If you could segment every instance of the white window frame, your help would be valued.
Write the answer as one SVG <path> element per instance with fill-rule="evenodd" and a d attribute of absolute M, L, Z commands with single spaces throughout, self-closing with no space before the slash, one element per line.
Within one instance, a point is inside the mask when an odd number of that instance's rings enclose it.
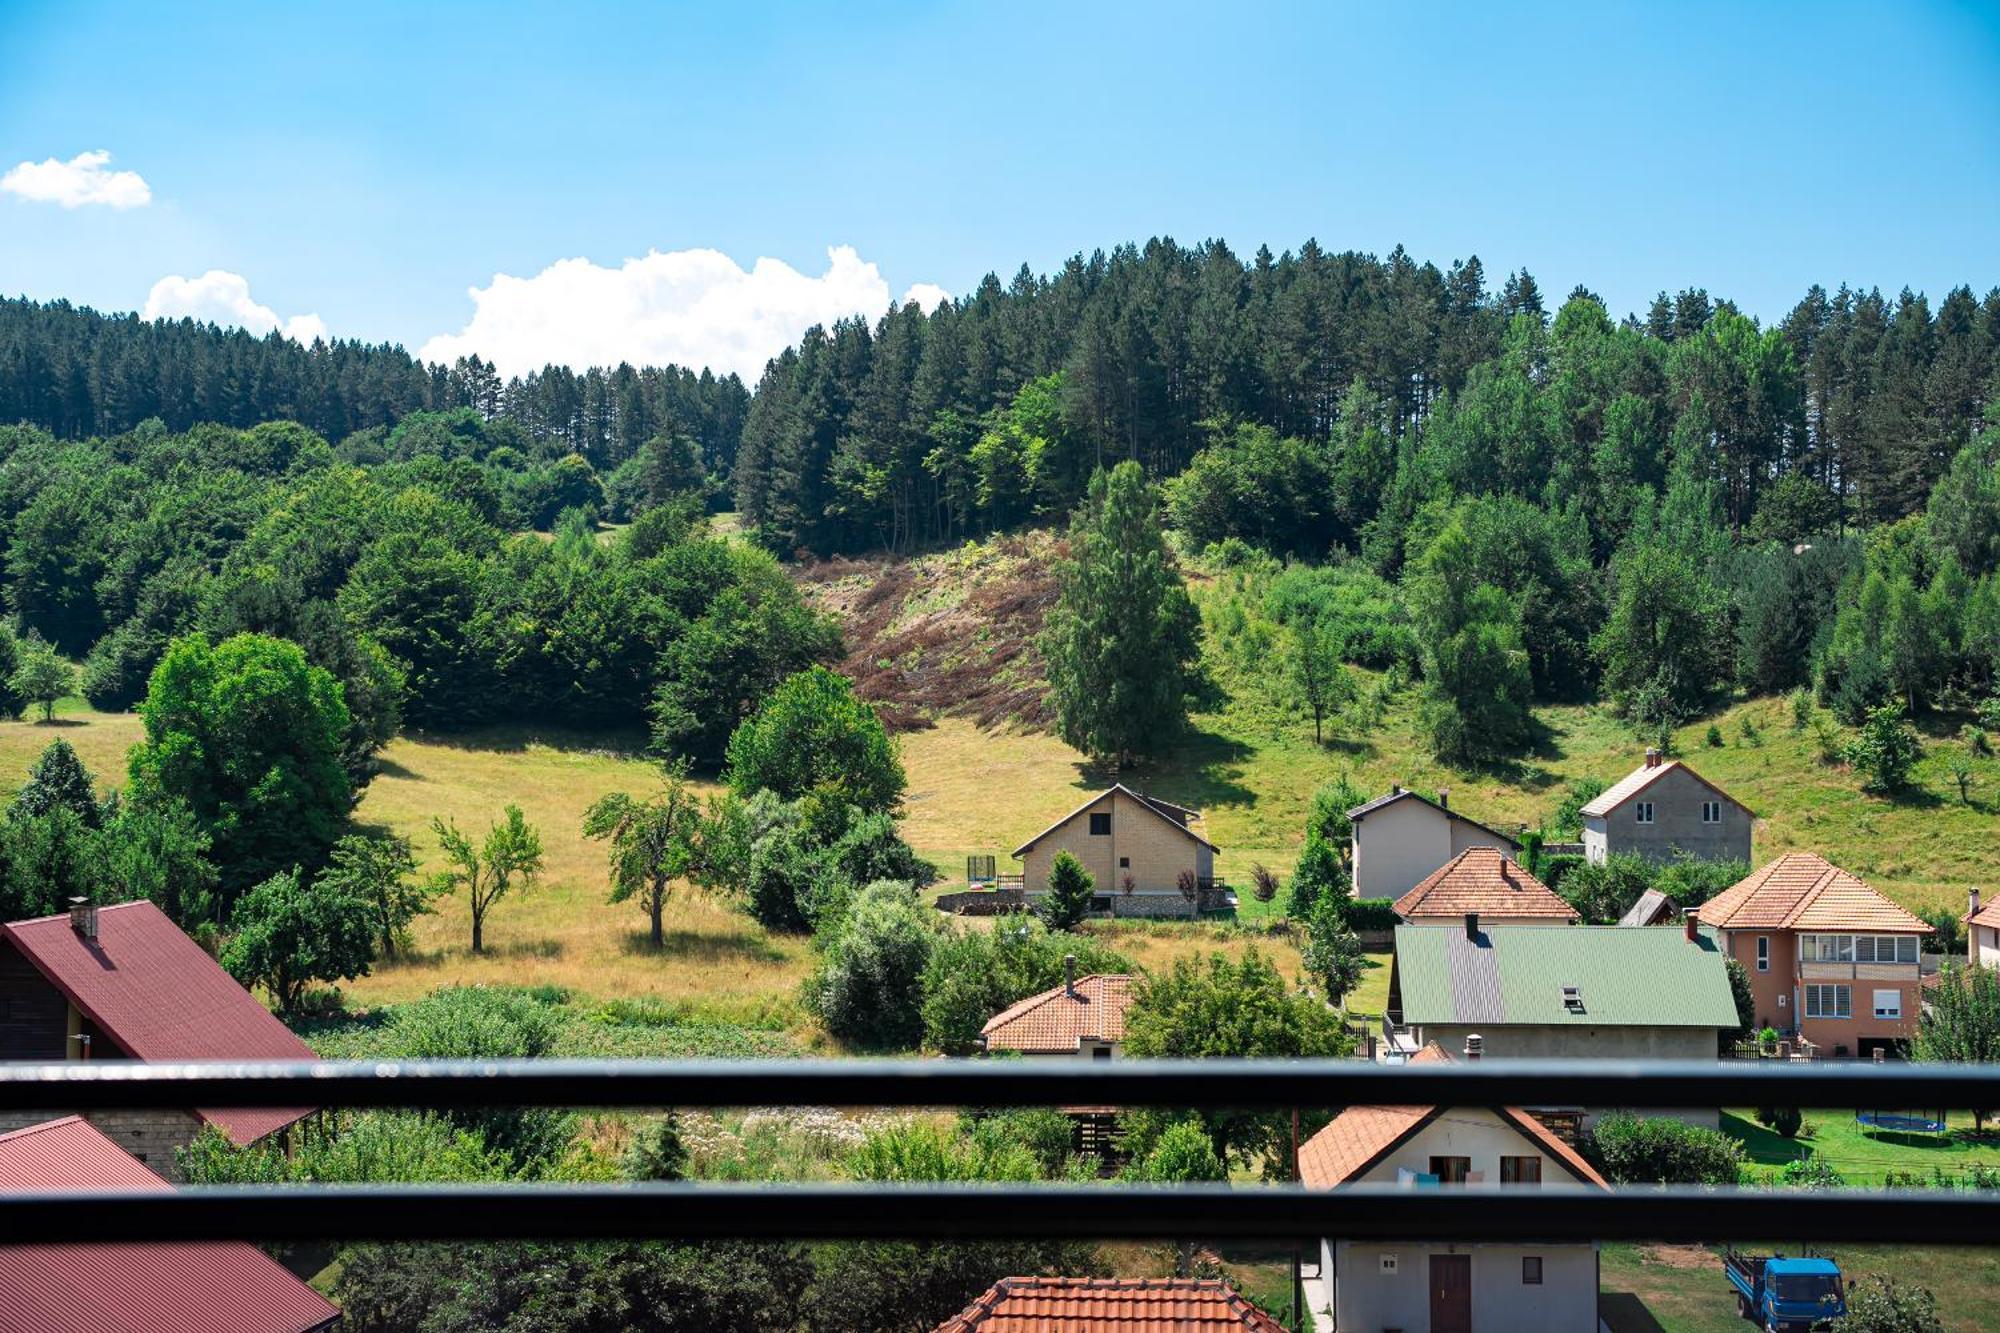
<path fill-rule="evenodd" d="M 1835 983 L 1808 983 L 1805 987 L 1806 1018 L 1812 1019 L 1844 1020 L 1852 1018 L 1852 989 L 1850 985 Z"/>
<path fill-rule="evenodd" d="M 1634 806 L 1635 824 L 1652 826 L 1655 822 L 1655 804 L 1650 801 L 1637 801 Z"/>
<path fill-rule="evenodd" d="M 1874 989 L 1872 1009 L 1874 1017 L 1878 1019 L 1893 1019 L 1900 1020 L 1902 1016 L 1902 992 L 1897 989 Z"/>
<path fill-rule="evenodd" d="M 1719 825 L 1722 821 L 1722 806 L 1720 801 L 1704 801 L 1702 811 L 1702 822 L 1706 825 Z"/>
<path fill-rule="evenodd" d="M 1768 972 L 1770 968 L 1770 937 L 1766 935 L 1761 935 L 1756 938 L 1756 971 L 1761 972 Z"/>

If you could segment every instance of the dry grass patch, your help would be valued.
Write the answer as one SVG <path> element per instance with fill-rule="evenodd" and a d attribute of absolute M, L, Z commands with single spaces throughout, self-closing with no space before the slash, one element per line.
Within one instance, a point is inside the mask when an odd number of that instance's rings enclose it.
<path fill-rule="evenodd" d="M 80 698 L 59 703 L 53 724 L 24 720 L 0 720 L 0 791 L 9 799 L 25 783 L 29 767 L 52 742 L 63 739 L 73 747 L 102 790 L 125 786 L 128 750 L 143 738 L 143 723 L 135 713 L 110 714 L 93 711 Z"/>

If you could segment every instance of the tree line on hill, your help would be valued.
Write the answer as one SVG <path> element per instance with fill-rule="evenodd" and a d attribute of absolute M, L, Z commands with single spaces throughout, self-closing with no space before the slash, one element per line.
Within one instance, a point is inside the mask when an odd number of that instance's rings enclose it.
<path fill-rule="evenodd" d="M 476 355 L 447 366 L 421 363 L 397 346 L 336 339 L 304 345 L 275 333 L 260 337 L 189 320 L 159 321 L 100 313 L 68 303 L 0 299 L 0 424 L 34 425 L 64 439 L 122 435 L 153 419 L 175 434 L 204 423 L 242 428 L 288 419 L 336 443 L 356 432 L 392 429 L 412 413 L 474 409 L 482 419 L 511 421 L 529 442 L 559 454 L 573 452 L 607 473 L 657 435 L 681 435 L 694 442 L 704 467 L 715 477 L 728 476 L 750 395 L 738 378 L 671 367 L 591 368 L 580 373 L 559 365 L 507 379 Z"/>

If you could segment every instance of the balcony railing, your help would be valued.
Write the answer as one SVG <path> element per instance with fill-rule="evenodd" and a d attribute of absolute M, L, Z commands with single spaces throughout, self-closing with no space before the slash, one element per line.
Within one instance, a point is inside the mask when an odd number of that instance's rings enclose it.
<path fill-rule="evenodd" d="M 200 1187 L 172 1193 L 0 1193 L 0 1244 L 171 1240 L 774 1239 L 1018 1237 L 1417 1240 L 1768 1240 L 1975 1245 L 2000 1243 L 2000 1192 L 1843 1190 L 1502 1188 L 1443 1192 L 1374 1185 L 1312 1191 L 1295 1186 L 749 1185 Z M 1106 1063 L 935 1061 L 739 1062 L 569 1061 L 162 1065 L 118 1062 L 0 1065 L 0 1113 L 271 1105 L 456 1108 L 538 1105 L 610 1107 L 1111 1105 L 1184 1107 L 1331 1108 L 1354 1104 L 1686 1106 L 1794 1105 L 1804 1107 L 2000 1105 L 2000 1067 L 1521 1061 L 1387 1067 L 1355 1062 L 1130 1061 Z"/>

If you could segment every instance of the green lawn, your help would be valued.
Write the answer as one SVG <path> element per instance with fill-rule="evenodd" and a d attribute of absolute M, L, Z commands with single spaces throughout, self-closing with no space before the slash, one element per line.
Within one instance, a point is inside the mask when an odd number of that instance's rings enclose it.
<path fill-rule="evenodd" d="M 1609 1243 L 1601 1248 L 1600 1311 L 1614 1333 L 1737 1333 L 1751 1327 L 1736 1317 L 1733 1289 L 1726 1282 L 1718 1254 L 1707 1247 Z M 2000 1249 L 1847 1246 L 1823 1250 L 1838 1262 L 1849 1281 L 1869 1273 L 1889 1274 L 1899 1282 L 1928 1286 L 1938 1300 L 1944 1326 L 1955 1333 L 1968 1333 L 2000 1327 Z M 1766 1252 L 1799 1252 L 1796 1243 L 1756 1246 Z"/>
<path fill-rule="evenodd" d="M 1813 1157 L 1832 1165 L 1852 1185 L 1880 1185 L 1891 1171 L 1929 1178 L 1934 1168 L 1959 1177 L 1973 1164 L 2000 1168 L 2000 1133 L 1974 1134 L 1970 1115 L 1956 1112 L 1948 1117 L 1949 1133 L 1937 1136 L 1876 1130 L 1857 1123 L 1849 1111 L 1806 1111 L 1800 1138 L 1786 1139 L 1757 1123 L 1752 1112 L 1741 1110 L 1723 1114 L 1721 1128 L 1742 1141 L 1751 1160 L 1760 1166 L 1777 1168 L 1794 1159 Z"/>

